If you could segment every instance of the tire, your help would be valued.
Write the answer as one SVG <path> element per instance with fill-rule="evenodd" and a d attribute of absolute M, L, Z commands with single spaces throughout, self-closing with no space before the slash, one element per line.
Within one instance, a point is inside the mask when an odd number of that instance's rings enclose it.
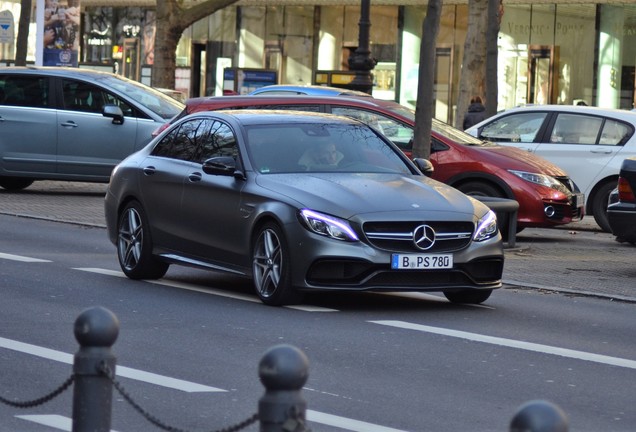
<path fill-rule="evenodd" d="M 507 198 L 498 188 L 490 184 L 483 182 L 475 181 L 471 181 L 457 186 L 457 189 L 467 195 L 474 196 L 485 196 L 501 198 Z"/>
<path fill-rule="evenodd" d="M 508 198 L 504 193 L 495 186 L 484 182 L 476 181 L 473 181 L 464 183 L 456 187 L 459 190 L 465 194 L 475 197 L 479 197 L 483 196 L 501 198 Z M 497 213 L 497 221 L 502 238 L 506 242 L 508 239 L 508 217 L 503 217 L 505 216 Z M 517 228 L 518 233 L 522 228 Z"/>
<path fill-rule="evenodd" d="M 291 261 L 288 249 L 281 229 L 275 224 L 270 222 L 261 227 L 252 248 L 253 283 L 258 296 L 264 304 L 275 306 L 299 303 L 302 297 L 300 293 L 291 286 Z"/>
<path fill-rule="evenodd" d="M 608 182 L 599 187 L 594 196 L 591 208 L 592 215 L 597 223 L 603 231 L 611 233 L 611 228 L 608 221 L 607 210 L 610 192 L 616 188 L 617 182 Z"/>
<path fill-rule="evenodd" d="M 493 290 L 479 290 L 475 289 L 473 290 L 451 291 L 445 291 L 444 294 L 447 299 L 452 303 L 463 304 L 480 304 L 487 300 L 491 295 Z"/>
<path fill-rule="evenodd" d="M 0 187 L 1 187 L 8 191 L 16 191 L 24 189 L 31 185 L 35 181 L 29 178 L 9 177 L 0 177 Z"/>
<path fill-rule="evenodd" d="M 148 220 L 141 206 L 138 202 L 134 201 L 128 204 L 120 214 L 118 224 L 118 239 L 116 244 L 118 257 L 121 269 L 130 279 L 158 279 L 164 276 L 168 269 L 169 264 L 161 261 L 152 255 L 153 247 Z"/>

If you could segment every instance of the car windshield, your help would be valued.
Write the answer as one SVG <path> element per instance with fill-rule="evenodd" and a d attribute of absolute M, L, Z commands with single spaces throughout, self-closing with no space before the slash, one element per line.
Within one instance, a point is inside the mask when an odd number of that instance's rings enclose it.
<path fill-rule="evenodd" d="M 158 115 L 167 120 L 175 116 L 183 110 L 184 105 L 175 99 L 161 92 L 139 83 L 116 75 L 103 75 L 96 79 L 103 84 L 128 96 Z"/>
<path fill-rule="evenodd" d="M 404 160 L 399 151 L 390 146 L 369 127 L 349 124 L 345 125 L 339 124 L 296 123 L 285 125 L 278 124 L 268 125 L 252 125 L 246 127 L 248 152 L 251 163 L 255 170 L 263 174 L 310 172 L 385 173 L 414 174 L 411 168 Z"/>
<path fill-rule="evenodd" d="M 432 123 L 432 131 L 441 135 L 456 143 L 471 146 L 493 146 L 492 143 L 478 139 L 452 126 L 437 119 L 433 118 Z M 385 107 L 402 117 L 409 119 L 413 124 L 415 121 L 415 111 L 412 109 L 396 103 Z"/>

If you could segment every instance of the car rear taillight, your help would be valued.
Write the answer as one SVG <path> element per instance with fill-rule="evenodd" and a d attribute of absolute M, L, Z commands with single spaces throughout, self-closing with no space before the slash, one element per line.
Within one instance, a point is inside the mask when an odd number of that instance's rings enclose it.
<path fill-rule="evenodd" d="M 166 122 L 153 131 L 152 134 L 151 134 L 153 138 L 157 136 L 167 128 L 170 126 L 170 122 Z"/>
<path fill-rule="evenodd" d="M 626 179 L 619 177 L 618 184 L 618 188 L 619 200 L 622 202 L 636 202 L 636 198 L 632 189 L 630 185 Z"/>

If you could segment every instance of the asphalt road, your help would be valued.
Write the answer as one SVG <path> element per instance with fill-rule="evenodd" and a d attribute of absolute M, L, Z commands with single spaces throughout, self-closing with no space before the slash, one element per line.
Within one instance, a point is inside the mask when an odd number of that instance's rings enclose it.
<path fill-rule="evenodd" d="M 122 385 L 144 409 L 173 426 L 189 430 L 209 430 L 232 425 L 253 414 L 264 389 L 258 380 L 257 365 L 266 349 L 285 342 L 303 349 L 310 361 L 309 378 L 303 390 L 313 431 L 399 432 L 404 431 L 504 431 L 518 405 L 541 397 L 557 403 L 569 415 L 572 431 L 630 431 L 636 423 L 636 414 L 633 410 L 636 346 L 631 341 L 636 319 L 633 304 L 589 297 L 574 297 L 537 290 L 499 289 L 483 306 L 452 305 L 440 295 L 348 294 L 310 297 L 302 306 L 281 308 L 263 306 L 252 293 L 249 281 L 173 265 L 160 283 L 127 280 L 118 269 L 114 247 L 108 243 L 101 228 L 0 215 L 0 283 L 2 287 L 0 353 L 2 358 L 1 395 L 15 400 L 30 400 L 54 389 L 68 377 L 71 365 L 59 360 L 78 351 L 72 333 L 74 320 L 85 308 L 100 305 L 114 311 L 120 322 L 120 335 L 113 348 L 117 358 Z M 48 404 L 21 411 L 0 404 L 0 431 L 69 430 L 34 423 L 71 416 L 69 391 Z M 113 429 L 122 432 L 155 430 L 116 393 L 114 398 Z M 203 387 L 204 391 L 182 391 L 173 382 Z M 142 373 L 149 373 L 158 379 L 144 380 Z M 168 377 L 172 384 L 159 384 Z"/>
<path fill-rule="evenodd" d="M 591 217 L 586 217 L 583 221 L 552 229 L 526 229 L 518 234 L 515 247 L 506 249 L 506 262 L 504 268 L 504 282 L 510 287 L 536 289 L 595 296 L 618 300 L 636 302 L 636 247 L 616 242 L 614 236 L 601 230 Z M 20 193 L 9 193 L 0 189 L 0 214 L 15 215 L 100 227 L 104 227 L 103 200 L 107 185 L 84 183 L 43 181 L 37 182 Z"/>

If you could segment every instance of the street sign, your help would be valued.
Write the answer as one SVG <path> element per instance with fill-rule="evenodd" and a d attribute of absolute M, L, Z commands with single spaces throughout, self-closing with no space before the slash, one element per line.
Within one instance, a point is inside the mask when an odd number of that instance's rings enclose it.
<path fill-rule="evenodd" d="M 0 43 L 14 43 L 14 28 L 15 28 L 13 15 L 11 11 L 6 10 L 0 12 Z"/>

